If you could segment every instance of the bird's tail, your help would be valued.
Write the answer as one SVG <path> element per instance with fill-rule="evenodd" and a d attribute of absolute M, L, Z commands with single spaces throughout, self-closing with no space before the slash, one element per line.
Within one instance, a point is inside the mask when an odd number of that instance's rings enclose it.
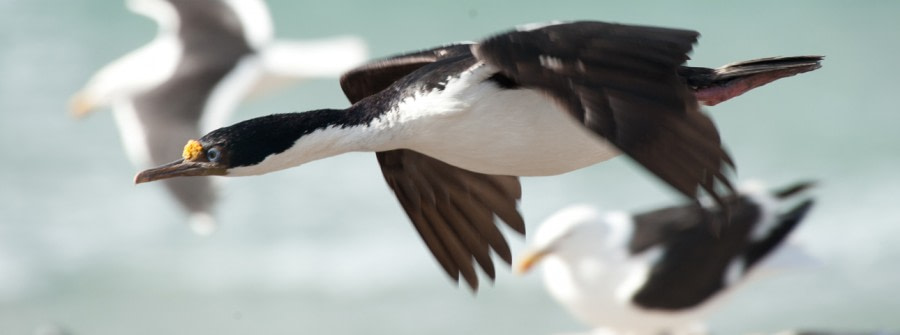
<path fill-rule="evenodd" d="M 716 69 L 697 67 L 683 67 L 679 69 L 679 73 L 694 90 L 698 101 L 705 105 L 712 106 L 735 97 L 755 88 L 785 77 L 815 70 L 821 67 L 822 56 L 793 56 L 791 57 L 773 57 L 757 59 L 729 64 Z"/>

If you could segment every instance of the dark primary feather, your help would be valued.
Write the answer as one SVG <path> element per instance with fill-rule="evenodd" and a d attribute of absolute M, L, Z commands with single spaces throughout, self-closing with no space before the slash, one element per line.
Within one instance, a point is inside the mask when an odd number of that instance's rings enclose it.
<path fill-rule="evenodd" d="M 525 230 L 524 222 L 516 207 L 521 195 L 520 185 L 517 177 L 480 174 L 453 166 L 415 151 L 402 149 L 375 153 L 384 177 L 428 248 L 448 275 L 456 281 L 461 274 L 473 291 L 478 288 L 478 280 L 473 259 L 491 280 L 495 278 L 495 271 L 490 255 L 491 249 L 507 263 L 511 263 L 511 252 L 499 228 L 494 222 L 495 215 L 515 230 L 523 234 Z M 399 80 L 413 80 L 404 77 L 434 62 L 471 54 L 469 44 L 457 44 L 393 57 L 364 65 L 345 74 L 341 79 L 341 87 L 351 102 L 355 103 L 387 88 Z"/>
<path fill-rule="evenodd" d="M 807 190 L 815 186 L 817 182 L 811 181 L 803 181 L 805 182 L 800 182 L 774 192 L 775 196 L 780 199 L 785 199 L 799 193 Z"/>
<path fill-rule="evenodd" d="M 516 207 L 521 192 L 517 178 L 509 176 L 495 176 L 476 173 L 453 166 L 411 150 L 393 150 L 376 153 L 384 176 L 428 247 L 451 277 L 456 278 L 459 272 L 473 289 L 477 289 L 478 281 L 472 261 L 473 257 L 492 280 L 495 274 L 489 252 L 492 248 L 505 262 L 511 263 L 511 252 L 493 218 L 495 214 L 517 231 L 524 234 L 524 222 Z"/>
<path fill-rule="evenodd" d="M 699 189 L 705 191 L 719 204 L 723 204 L 722 197 L 733 192 L 726 170 L 734 163 L 722 147 L 716 127 L 708 117 L 701 113 L 695 97 L 678 73 L 698 35 L 695 31 L 589 22 L 579 22 L 545 27 L 529 31 L 514 31 L 487 39 L 472 48 L 477 58 L 499 69 L 503 74 L 522 86 L 541 90 L 558 101 L 571 115 L 686 196 L 697 198 Z"/>

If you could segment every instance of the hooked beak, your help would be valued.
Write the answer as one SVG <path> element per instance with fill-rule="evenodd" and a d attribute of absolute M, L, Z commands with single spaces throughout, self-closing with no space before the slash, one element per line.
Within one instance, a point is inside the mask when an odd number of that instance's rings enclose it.
<path fill-rule="evenodd" d="M 515 270 L 516 274 L 522 275 L 526 273 L 532 269 L 540 260 L 550 253 L 550 251 L 545 249 L 539 249 L 537 250 L 527 250 L 522 258 L 516 263 Z"/>
<path fill-rule="evenodd" d="M 208 162 L 200 162 L 186 161 L 183 159 L 154 168 L 145 170 L 136 175 L 134 181 L 137 184 L 176 177 L 185 176 L 199 176 L 224 175 L 227 173 L 225 168 L 219 167 L 212 163 Z"/>

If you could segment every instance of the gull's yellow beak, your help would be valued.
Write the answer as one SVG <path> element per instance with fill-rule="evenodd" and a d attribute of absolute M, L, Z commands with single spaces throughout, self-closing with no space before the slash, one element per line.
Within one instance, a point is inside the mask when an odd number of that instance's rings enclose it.
<path fill-rule="evenodd" d="M 82 118 L 86 116 L 96 109 L 97 107 L 96 103 L 84 93 L 80 92 L 75 94 L 70 98 L 68 106 L 69 114 L 73 117 L 78 118 Z"/>
<path fill-rule="evenodd" d="M 538 249 L 540 250 L 527 250 L 524 254 L 515 265 L 515 272 L 520 275 L 524 274 L 531 270 L 539 261 L 549 254 L 549 250 Z"/>

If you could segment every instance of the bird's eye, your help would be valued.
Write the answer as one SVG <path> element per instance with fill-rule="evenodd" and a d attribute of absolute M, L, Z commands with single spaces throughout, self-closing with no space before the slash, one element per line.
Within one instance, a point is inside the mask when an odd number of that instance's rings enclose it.
<path fill-rule="evenodd" d="M 218 162 L 221 156 L 219 149 L 215 148 L 211 148 L 207 151 L 206 155 L 208 161 L 213 162 Z"/>

